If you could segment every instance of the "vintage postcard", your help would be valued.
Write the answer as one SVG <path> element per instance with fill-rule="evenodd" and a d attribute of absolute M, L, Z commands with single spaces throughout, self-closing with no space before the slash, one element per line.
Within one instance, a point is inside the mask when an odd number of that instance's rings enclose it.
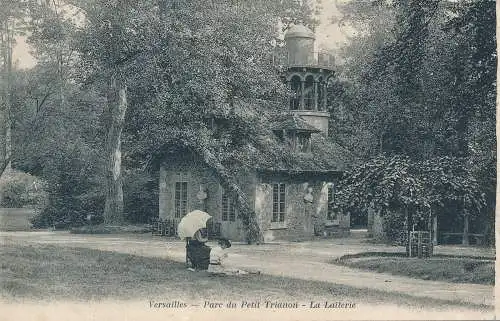
<path fill-rule="evenodd" d="M 495 301 L 497 162 L 496 122 L 497 94 L 496 2 L 485 0 L 278 0 L 256 1 L 230 0 L 98 0 L 0 1 L 1 68 L 0 83 L 0 320 L 439 320 L 496 319 Z"/>

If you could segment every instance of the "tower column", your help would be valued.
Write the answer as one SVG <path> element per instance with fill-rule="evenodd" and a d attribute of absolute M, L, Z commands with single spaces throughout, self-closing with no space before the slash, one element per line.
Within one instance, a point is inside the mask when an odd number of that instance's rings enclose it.
<path fill-rule="evenodd" d="M 305 110 L 305 103 L 304 99 L 305 93 L 305 81 L 301 80 L 301 91 L 300 100 L 299 109 L 301 110 Z"/>
<path fill-rule="evenodd" d="M 316 80 L 314 83 L 314 110 L 318 110 L 318 83 Z"/>
<path fill-rule="evenodd" d="M 323 92 L 322 90 L 323 99 L 322 103 L 323 107 L 322 105 L 322 110 L 327 111 L 326 106 L 327 108 L 327 84 L 326 82 L 322 84 L 323 88 Z"/>

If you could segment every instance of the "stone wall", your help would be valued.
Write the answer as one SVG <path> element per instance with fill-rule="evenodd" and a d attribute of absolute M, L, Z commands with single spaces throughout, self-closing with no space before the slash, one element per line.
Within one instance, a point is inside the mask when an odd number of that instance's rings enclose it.
<path fill-rule="evenodd" d="M 327 216 L 328 206 L 328 187 L 334 183 L 324 183 L 322 189 L 321 196 L 323 199 L 320 203 L 324 208 L 323 215 L 319 215 L 320 219 L 318 223 L 322 228 L 320 232 L 324 237 L 344 237 L 350 235 L 350 213 L 337 212 L 335 217 L 333 219 L 329 220 Z"/>
<path fill-rule="evenodd" d="M 314 236 L 313 216 L 316 212 L 317 200 L 310 204 L 304 202 L 304 196 L 310 183 L 293 183 L 289 181 L 280 181 L 285 184 L 285 193 L 286 197 L 285 212 L 285 222 L 272 222 L 273 206 L 273 200 L 272 196 L 273 190 L 273 184 L 279 182 L 267 182 L 258 184 L 256 203 L 260 203 L 260 207 L 256 207 L 256 211 L 260 218 L 261 226 L 264 236 L 264 241 L 283 240 L 296 240 L 309 239 Z"/>
<path fill-rule="evenodd" d="M 222 196 L 223 190 L 212 170 L 208 168 L 201 162 L 193 158 L 180 161 L 165 163 L 160 167 L 159 187 L 159 217 L 163 219 L 174 218 L 175 214 L 175 182 L 187 182 L 188 190 L 188 197 L 187 212 L 198 209 L 206 212 L 212 216 L 214 221 L 221 224 L 221 236 L 237 241 L 244 241 L 245 237 L 244 225 L 236 212 L 236 221 L 222 221 Z M 233 173 L 240 178 L 238 182 L 241 187 L 247 194 L 251 203 L 249 204 L 252 208 L 254 205 L 253 201 L 255 193 L 254 182 L 256 177 L 251 173 Z M 203 201 L 199 200 L 197 196 L 200 191 L 200 189 L 206 193 L 206 197 Z"/>
<path fill-rule="evenodd" d="M 303 119 L 309 124 L 314 127 L 320 129 L 323 136 L 328 136 L 330 113 L 325 111 L 320 111 L 300 110 L 295 110 L 294 113 L 298 115 Z"/>
<path fill-rule="evenodd" d="M 380 216 L 380 212 L 373 209 L 372 207 L 368 208 L 368 236 L 378 240 L 385 240 L 386 236 L 383 225 L 383 218 Z"/>
<path fill-rule="evenodd" d="M 322 226 L 327 222 L 328 194 L 328 183 L 321 181 L 307 181 L 281 177 L 277 175 L 274 177 L 262 177 L 256 187 L 255 210 L 266 242 L 278 240 L 291 240 L 295 241 L 312 239 L 315 234 L 315 228 Z M 272 222 L 273 201 L 272 197 L 273 187 L 277 183 L 285 183 L 286 204 L 285 222 Z M 309 188 L 312 188 L 312 193 L 313 199 L 312 203 L 307 202 L 303 199 Z M 343 216 L 336 224 L 341 224 L 343 228 L 347 225 L 347 231 L 349 225 L 348 216 Z"/>
<path fill-rule="evenodd" d="M 291 65 L 297 65 L 306 66 L 311 64 L 313 60 L 314 46 L 314 38 L 300 38 L 294 37 L 292 38 L 288 38 L 287 41 L 286 46 L 288 54 L 288 63 Z"/>
<path fill-rule="evenodd" d="M 168 218 L 174 218 L 175 214 L 175 207 L 174 203 L 175 197 L 175 182 L 187 182 L 187 212 L 195 210 L 202 210 L 210 213 L 214 213 L 218 205 L 217 200 L 217 196 L 219 192 L 218 182 L 201 166 L 197 166 L 193 164 L 189 166 L 175 164 L 175 165 L 170 164 L 167 166 L 164 165 L 160 167 L 159 212 L 159 217 L 163 219 Z M 201 187 L 207 195 L 205 200 L 201 201 L 196 197 Z"/>
<path fill-rule="evenodd" d="M 350 220 L 348 215 L 339 215 L 336 221 L 327 221 L 328 197 L 328 183 L 321 180 L 309 180 L 292 178 L 276 174 L 259 176 L 253 172 L 242 171 L 232 174 L 238 178 L 238 183 L 248 197 L 249 206 L 255 209 L 259 225 L 264 235 L 264 241 L 285 240 L 291 240 L 295 241 L 312 239 L 315 235 L 315 230 L 322 228 L 329 223 L 335 226 L 337 235 L 345 236 L 349 231 Z M 242 221 L 237 215 L 236 222 L 222 222 L 222 196 L 223 190 L 212 170 L 208 168 L 202 163 L 193 158 L 179 161 L 164 163 L 160 168 L 159 187 L 159 217 L 163 219 L 174 218 L 175 212 L 174 200 L 175 194 L 175 182 L 181 181 L 188 182 L 188 199 L 187 212 L 198 209 L 205 211 L 212 215 L 215 222 L 221 223 L 221 236 L 237 241 L 245 241 L 245 231 Z M 274 183 L 286 183 L 286 205 L 285 222 L 272 222 L 273 198 L 272 200 L 273 187 Z M 304 201 L 304 197 L 311 187 L 313 199 L 311 203 Z M 207 197 L 203 202 L 196 197 L 201 188 L 205 192 Z"/>

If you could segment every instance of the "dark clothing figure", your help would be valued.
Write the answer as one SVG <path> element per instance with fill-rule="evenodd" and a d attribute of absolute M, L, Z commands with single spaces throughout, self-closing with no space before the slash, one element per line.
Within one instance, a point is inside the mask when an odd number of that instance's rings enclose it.
<path fill-rule="evenodd" d="M 211 248 L 204 243 L 197 240 L 189 240 L 188 244 L 186 248 L 187 252 L 187 257 L 191 263 L 191 267 L 200 270 L 207 270 L 210 262 L 210 254 Z"/>

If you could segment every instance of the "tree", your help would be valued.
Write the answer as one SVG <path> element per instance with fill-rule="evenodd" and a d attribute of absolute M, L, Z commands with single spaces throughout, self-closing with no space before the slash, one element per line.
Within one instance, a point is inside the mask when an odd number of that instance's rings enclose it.
<path fill-rule="evenodd" d="M 283 103 L 267 104 L 262 100 L 280 101 L 286 92 L 280 78 L 280 71 L 271 63 L 275 49 L 272 44 L 278 39 L 277 21 L 282 16 L 291 17 L 290 3 L 284 4 L 278 1 L 261 2 L 257 5 L 224 1 L 208 4 L 203 1 L 192 1 L 188 3 L 165 2 L 157 20 L 153 16 L 150 21 L 160 21 L 151 32 L 152 39 L 145 54 L 150 56 L 136 75 L 135 89 L 130 90 L 130 105 L 126 131 L 133 137 L 127 140 L 138 142 L 132 146 L 135 159 L 160 159 L 169 152 L 191 152 L 199 155 L 209 167 L 213 168 L 223 187 L 232 194 L 238 205 L 247 229 L 249 240 L 259 240 L 261 237 L 253 210 L 246 201 L 247 197 L 235 179 L 237 170 L 246 170 L 251 166 L 249 153 L 266 144 L 263 136 L 267 116 Z"/>
<path fill-rule="evenodd" d="M 0 4 L 2 11 L 0 14 L 0 60 L 2 64 L 1 71 L 2 76 L 0 80 L 3 88 L 0 99 L 0 137 L 2 137 L 3 144 L 0 148 L 0 177 L 5 170 L 11 166 L 12 154 L 12 90 L 13 84 L 12 73 L 13 69 L 12 52 L 16 36 L 24 33 L 24 26 L 26 15 L 26 7 L 27 3 L 24 1 L 15 2 L 2 0 Z"/>
<path fill-rule="evenodd" d="M 491 173 L 495 171 L 494 130 L 496 61 L 494 28 L 495 18 L 495 7 L 492 1 L 392 1 L 353 1 L 341 7 L 345 14 L 343 22 L 355 25 L 360 31 L 345 50 L 346 62 L 341 71 L 345 82 L 336 90 L 342 94 L 337 103 L 347 110 L 350 117 L 340 125 L 354 133 L 357 127 L 366 128 L 369 134 L 360 137 L 366 141 L 359 145 L 378 146 L 378 150 L 371 147 L 372 154 L 363 155 L 368 158 L 381 154 L 409 156 L 412 162 L 417 162 L 437 156 L 458 159 L 463 162 L 462 166 L 480 182 L 480 191 L 486 193 L 489 205 L 482 208 L 480 215 L 488 219 L 484 227 L 486 233 L 491 224 L 494 183 Z M 490 173 L 487 178 L 480 173 Z M 347 135 L 347 141 L 354 140 Z"/>
<path fill-rule="evenodd" d="M 491 1 L 460 1 L 456 2 L 438 1 L 353 1 L 341 7 L 345 15 L 343 22 L 352 24 L 361 30 L 344 52 L 346 62 L 341 71 L 342 77 L 349 81 L 349 110 L 357 122 L 361 122 L 379 138 L 379 152 L 400 153 L 423 158 L 436 154 L 463 157 L 469 153 L 469 143 L 473 136 L 468 122 L 486 113 L 491 117 L 495 82 L 495 34 L 491 27 L 495 22 L 495 7 Z M 487 121 L 485 117 L 481 116 L 481 121 Z"/>
<path fill-rule="evenodd" d="M 463 68 L 462 78 L 456 80 L 456 106 L 458 110 L 457 127 L 467 134 L 458 135 L 461 142 L 467 146 L 466 153 L 471 169 L 485 192 L 487 201 L 487 206 L 479 221 L 484 223 L 482 228 L 490 244 L 494 244 L 494 228 L 496 181 L 496 137 L 494 133 L 496 126 L 496 82 L 497 68 L 496 33 L 493 27 L 496 22 L 496 12 L 495 3 L 491 1 L 479 1 L 469 2 L 463 1 L 457 7 L 458 14 L 448 24 L 449 31 L 453 34 L 459 48 L 464 48 L 462 57 L 455 63 Z"/>
<path fill-rule="evenodd" d="M 11 109 L 12 139 L 13 143 L 12 156 L 12 167 L 40 176 L 47 184 L 50 203 L 35 220 L 35 226 L 54 226 L 64 221 L 66 225 L 81 224 L 86 214 L 95 214 L 99 198 L 99 181 L 94 178 L 100 176 L 100 160 L 99 145 L 95 143 L 95 136 L 99 136 L 96 118 L 103 106 L 92 90 L 82 90 L 75 69 L 75 60 L 73 40 L 76 27 L 69 14 L 67 4 L 61 1 L 28 1 L 23 3 L 26 17 L 24 25 L 28 32 L 28 40 L 34 49 L 37 65 L 30 70 L 13 70 L 12 75 Z"/>
<path fill-rule="evenodd" d="M 355 1 L 345 8 L 348 14 L 354 10 L 361 10 L 364 14 L 359 22 L 354 26 L 361 26 L 360 36 L 345 51 L 347 63 L 342 74 L 355 81 L 351 96 L 354 101 L 352 112 L 357 121 L 363 122 L 373 133 L 376 138 L 372 143 L 378 146 L 377 154 L 381 152 L 406 154 L 414 157 L 424 157 L 433 153 L 433 147 L 408 142 L 419 141 L 428 141 L 432 127 L 429 123 L 423 85 L 424 86 L 427 77 L 422 68 L 426 59 L 430 28 L 434 23 L 438 5 L 438 1 L 397 1 L 389 3 L 384 1 L 360 2 Z"/>
<path fill-rule="evenodd" d="M 101 182 L 102 172 L 102 144 L 99 140 L 102 132 L 98 125 L 98 118 L 102 113 L 105 102 L 91 90 L 83 90 L 80 86 L 70 82 L 65 87 L 66 105 L 61 107 L 57 82 L 58 76 L 42 64 L 35 67 L 31 70 L 15 73 L 16 77 L 14 96 L 15 119 L 14 136 L 15 145 L 13 167 L 28 172 L 43 179 L 47 185 L 49 204 L 34 221 L 36 227 L 56 226 L 65 227 L 82 224 L 88 214 L 102 218 L 103 198 L 104 189 Z"/>
<path fill-rule="evenodd" d="M 354 209 L 365 211 L 369 208 L 377 209 L 388 222 L 395 222 L 391 225 L 394 230 L 385 231 L 391 237 L 398 236 L 398 230 L 402 230 L 401 213 L 406 221 L 407 232 L 421 220 L 430 218 L 438 212 L 452 205 L 462 210 L 464 220 L 468 220 L 468 214 L 476 218 L 484 208 L 485 204 L 484 194 L 480 190 L 478 183 L 462 159 L 447 157 L 433 158 L 421 161 L 414 161 L 409 158 L 395 155 L 391 157 L 379 156 L 354 168 L 345 174 L 337 193 L 337 199 L 343 209 L 347 211 Z M 468 231 L 464 230 L 464 240 L 468 240 Z"/>
<path fill-rule="evenodd" d="M 147 34 L 149 14 L 147 10 L 154 10 L 153 2 L 149 1 L 138 3 L 132 1 L 120 2 L 110 1 L 75 2 L 85 13 L 85 27 L 80 31 L 78 48 L 82 62 L 82 68 L 89 68 L 87 75 L 104 83 L 107 88 L 106 93 L 107 107 L 103 115 L 103 121 L 108 130 L 105 143 L 106 163 L 105 171 L 106 185 L 106 200 L 104 210 L 104 223 L 109 224 L 120 223 L 124 222 L 123 203 L 122 150 L 122 136 L 128 104 L 127 99 L 127 84 L 130 78 L 130 73 L 140 68 L 137 64 L 137 57 L 141 55 L 144 50 L 139 49 L 141 45 L 145 45 L 143 38 Z"/>
<path fill-rule="evenodd" d="M 280 44 L 278 19 L 282 19 L 284 25 L 298 21 L 314 25 L 307 2 L 298 2 L 293 0 L 262 2 L 257 5 L 227 1 L 215 1 L 208 4 L 204 1 L 143 1 L 139 2 L 95 1 L 70 0 L 71 12 L 78 12 L 83 19 L 75 23 L 66 20 L 65 15 L 51 7 L 42 6 L 33 8 L 35 34 L 40 37 L 34 37 L 39 57 L 46 58 L 33 75 L 33 79 L 47 77 L 51 82 L 64 84 L 64 95 L 55 95 L 61 87 L 41 86 L 32 91 L 42 106 L 36 106 L 42 114 L 50 107 L 62 112 L 64 106 L 68 115 L 86 117 L 78 112 L 88 108 L 88 120 L 82 128 L 74 129 L 70 119 L 66 122 L 59 116 L 52 118 L 37 114 L 36 119 L 45 123 L 42 129 L 44 143 L 28 158 L 32 169 L 40 167 L 45 171 L 51 168 L 60 174 L 69 171 L 72 167 L 81 168 L 89 161 L 96 161 L 91 167 L 95 172 L 84 185 L 90 188 L 104 171 L 107 180 L 106 191 L 107 198 L 104 217 L 107 223 L 121 222 L 123 204 L 121 159 L 135 174 L 148 166 L 148 160 L 160 158 L 163 153 L 182 149 L 197 153 L 210 167 L 214 168 L 223 185 L 239 202 L 251 238 L 259 238 L 258 226 L 241 188 L 235 180 L 235 171 L 250 166 L 250 155 L 256 147 L 268 148 L 264 135 L 267 115 L 272 113 L 277 104 L 255 102 L 281 99 L 287 93 L 281 82 L 279 68 L 271 63 L 273 55 Z M 62 81 L 60 70 L 50 57 L 58 57 L 57 39 L 67 41 L 67 50 L 58 51 L 66 58 L 65 72 L 66 81 Z M 59 196 L 63 195 L 62 182 L 54 179 L 54 198 L 51 203 L 60 209 L 65 207 Z M 57 162 L 51 162 L 45 149 L 48 145 L 52 147 L 61 155 Z M 103 151 L 107 154 L 104 170 L 94 157 Z M 69 182 L 82 177 L 72 173 L 68 176 L 58 175 Z M 82 191 L 69 189 L 71 197 L 81 199 Z M 62 146 L 49 145 L 56 136 Z M 70 144 L 64 135 L 76 139 L 76 144 Z M 73 155 L 65 162 L 62 156 Z M 69 208 L 73 213 L 81 210 L 77 208 Z M 90 127 L 98 134 L 90 134 Z M 85 162 L 77 161 L 80 156 Z M 105 136 L 105 142 L 98 139 Z"/>

